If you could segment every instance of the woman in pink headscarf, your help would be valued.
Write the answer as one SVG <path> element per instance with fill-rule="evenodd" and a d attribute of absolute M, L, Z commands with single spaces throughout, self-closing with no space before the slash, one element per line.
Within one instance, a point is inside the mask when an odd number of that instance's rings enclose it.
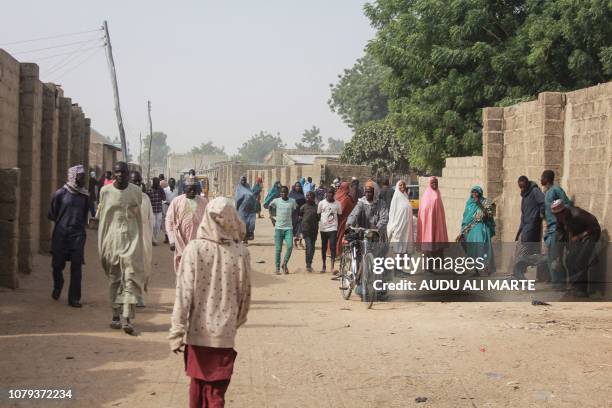
<path fill-rule="evenodd" d="M 436 177 L 430 177 L 429 181 L 429 185 L 427 189 L 420 199 L 419 204 L 417 227 L 417 241 L 420 245 L 421 250 L 427 255 L 437 255 L 444 245 L 434 245 L 437 243 L 448 243 L 448 237 L 445 219 L 445 213 L 441 195 L 438 189 L 438 181 Z"/>

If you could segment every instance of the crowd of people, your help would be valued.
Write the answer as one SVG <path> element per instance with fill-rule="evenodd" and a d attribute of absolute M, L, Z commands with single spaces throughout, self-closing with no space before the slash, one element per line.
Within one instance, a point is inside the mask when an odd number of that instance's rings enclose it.
<path fill-rule="evenodd" d="M 294 248 L 301 247 L 305 250 L 306 271 L 311 273 L 317 238 L 320 236 L 322 273 L 326 273 L 329 263 L 332 273 L 338 274 L 336 259 L 342 252 L 344 234 L 348 225 L 377 230 L 392 254 L 402 254 L 418 252 L 430 257 L 441 256 L 449 241 L 443 202 L 436 177 L 429 177 L 427 189 L 421 195 L 417 211 L 413 209 L 410 201 L 413 194 L 405 180 L 398 180 L 393 189 L 388 180 L 368 180 L 363 188 L 355 177 L 348 181 L 335 180 L 329 185 L 315 185 L 310 177 L 302 178 L 291 186 L 282 186 L 279 181 L 273 183 L 261 205 L 262 181 L 259 177 L 252 189 L 244 175 L 236 189 L 236 205 L 241 208 L 240 215 L 246 224 L 253 222 L 247 240 L 254 239 L 255 211 L 260 212 L 262 207 L 269 210 L 270 218 L 275 230 L 275 274 L 289 274 L 288 263 Z M 551 283 L 556 288 L 565 289 L 569 283 L 578 296 L 585 296 L 589 270 L 593 263 L 595 244 L 599 240 L 601 231 L 597 219 L 586 211 L 573 205 L 562 188 L 554 183 L 554 171 L 545 170 L 540 180 L 544 193 L 535 182 L 522 175 L 517 181 L 521 196 L 521 218 L 516 237 L 517 242 L 514 266 L 510 279 L 524 279 L 527 266 L 544 266 L 545 271 L 537 276 L 539 280 Z M 484 259 L 484 270 L 474 270 L 475 274 L 492 275 L 496 270 L 493 238 L 496 234 L 495 204 L 485 196 L 481 186 L 473 186 L 469 192 L 460 226 L 460 234 L 453 240 L 461 245 L 469 257 Z M 542 251 L 541 239 L 547 249 Z"/>
<path fill-rule="evenodd" d="M 144 307 L 151 276 L 152 250 L 159 242 L 162 231 L 174 257 L 173 268 L 176 275 L 176 296 L 169 337 L 172 352 L 185 352 L 186 372 L 191 377 L 190 400 L 205 404 L 222 402 L 232 373 L 236 353 L 233 348 L 236 331 L 246 320 L 250 299 L 250 265 L 248 242 L 255 239 L 255 223 L 263 208 L 268 210 L 274 230 L 275 274 L 289 274 L 288 264 L 294 248 L 304 248 L 306 272 L 313 272 L 316 240 L 321 239 L 321 273 L 338 274 L 337 262 L 342 253 L 345 231 L 351 226 L 377 230 L 392 252 L 399 254 L 419 252 L 438 257 L 449 243 L 443 200 L 436 177 L 430 177 L 415 212 L 410 201 L 413 193 L 405 180 L 398 180 L 393 189 L 388 180 L 368 180 L 362 188 L 357 178 L 346 181 L 337 179 L 329 185 L 315 185 L 310 177 L 301 179 L 289 187 L 275 181 L 263 198 L 263 181 L 258 177 L 253 187 L 242 176 L 235 190 L 234 199 L 219 197 L 209 202 L 192 170 L 182 183 L 180 195 L 174 178 L 166 181 L 163 174 L 153 178 L 148 189 L 138 171 L 129 171 L 127 163 L 119 162 L 99 180 L 91 173 L 89 188 L 85 188 L 85 167 L 80 165 L 69 168 L 67 183 L 54 193 L 47 217 L 54 222 L 52 241 L 53 300 L 59 299 L 64 285 L 63 272 L 67 261 L 71 263 L 68 305 L 81 308 L 81 282 L 87 226 L 90 218 L 98 219 L 98 250 L 100 262 L 108 281 L 110 328 L 135 334 L 133 322 L 138 307 Z M 521 201 L 521 218 L 516 236 L 517 248 L 511 279 L 524 279 L 526 268 L 531 265 L 547 267 L 543 279 L 562 289 L 571 284 L 578 295 L 586 295 L 589 275 L 601 229 L 595 216 L 574 205 L 560 186 L 554 183 L 554 172 L 545 170 L 540 181 L 543 189 L 523 175 L 518 179 Z M 487 275 L 495 271 L 492 240 L 495 235 L 495 204 L 485 197 L 480 186 L 470 188 L 463 215 L 460 232 L 455 241 L 465 244 L 465 251 L 473 257 L 487 255 Z M 540 248 L 542 238 L 547 249 L 543 254 Z"/>

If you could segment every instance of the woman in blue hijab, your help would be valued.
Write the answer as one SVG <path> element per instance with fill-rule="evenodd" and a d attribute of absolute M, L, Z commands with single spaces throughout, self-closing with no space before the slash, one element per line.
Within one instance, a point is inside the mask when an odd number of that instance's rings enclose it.
<path fill-rule="evenodd" d="M 479 186 L 474 186 L 470 191 L 471 194 L 466 203 L 461 228 L 461 232 L 457 240 L 465 244 L 464 247 L 468 256 L 474 259 L 481 257 L 484 258 L 485 268 L 485 273 L 489 275 L 495 271 L 495 266 L 493 249 L 492 244 L 492 238 L 495 234 L 495 220 L 494 222 L 495 209 L 492 202 L 484 197 L 482 188 Z"/>
<path fill-rule="evenodd" d="M 256 211 L 257 201 L 247 181 L 246 176 L 242 176 L 239 183 L 236 187 L 235 192 L 235 198 L 236 208 L 242 221 L 246 224 L 246 232 L 245 242 L 254 239 L 254 233 L 256 218 Z"/>

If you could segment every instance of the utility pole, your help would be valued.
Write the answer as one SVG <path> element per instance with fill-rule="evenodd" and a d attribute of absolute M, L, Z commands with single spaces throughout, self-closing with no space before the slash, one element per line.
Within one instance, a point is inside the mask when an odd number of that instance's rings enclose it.
<path fill-rule="evenodd" d="M 142 167 L 142 134 L 140 131 L 139 136 L 139 143 L 140 141 L 139 150 L 139 163 Z"/>
<path fill-rule="evenodd" d="M 115 67 L 107 21 L 105 20 L 103 24 L 103 28 L 105 33 L 106 53 L 113 87 L 115 107 L 120 137 L 124 158 L 127 162 L 128 151 L 121 111 L 120 104 L 118 87 Z"/>
<path fill-rule="evenodd" d="M 149 144 L 148 161 L 147 178 L 147 182 L 149 182 L 150 178 L 151 161 L 152 141 L 152 130 L 151 109 L 151 103 L 152 102 L 148 101 L 148 110 L 149 128 L 150 132 L 149 139 Z"/>

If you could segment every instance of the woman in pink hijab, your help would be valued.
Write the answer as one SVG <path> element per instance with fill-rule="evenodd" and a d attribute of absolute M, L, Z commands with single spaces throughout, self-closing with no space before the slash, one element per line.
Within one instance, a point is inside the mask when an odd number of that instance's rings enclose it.
<path fill-rule="evenodd" d="M 420 245 L 421 250 L 427 254 L 434 255 L 445 245 L 433 245 L 436 243 L 448 243 L 448 237 L 445 219 L 445 213 L 441 195 L 438 189 L 438 181 L 436 177 L 430 177 L 428 187 L 424 194 L 420 197 L 417 226 L 417 241 Z"/>

